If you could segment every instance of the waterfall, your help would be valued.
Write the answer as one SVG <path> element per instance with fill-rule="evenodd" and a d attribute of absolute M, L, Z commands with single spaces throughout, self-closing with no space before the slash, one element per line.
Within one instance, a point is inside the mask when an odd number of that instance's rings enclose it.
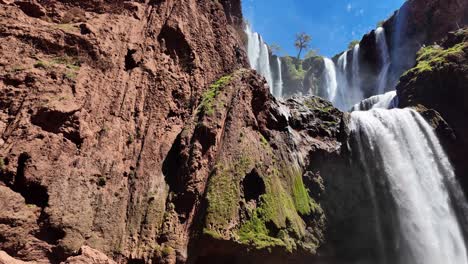
<path fill-rule="evenodd" d="M 466 247 L 459 222 L 452 204 L 466 204 L 463 195 L 453 195 L 451 191 L 455 180 L 454 172 L 432 128 L 416 111 L 409 109 L 373 109 L 369 111 L 352 111 L 350 124 L 352 149 L 362 163 L 369 186 L 375 217 L 379 223 L 376 227 L 376 241 L 380 259 L 377 263 L 400 264 L 468 264 Z"/>
<path fill-rule="evenodd" d="M 398 98 L 396 95 L 396 91 L 391 91 L 384 94 L 380 95 L 373 96 L 364 100 L 363 100 L 359 103 L 353 106 L 354 107 L 350 110 L 353 111 L 366 111 L 368 110 L 377 108 L 390 109 L 397 107 L 398 103 Z"/>
<path fill-rule="evenodd" d="M 377 94 L 383 94 L 385 91 L 387 83 L 388 77 L 388 72 L 391 64 L 389 52 L 386 40 L 385 31 L 383 27 L 380 27 L 375 30 L 376 36 L 376 43 L 378 47 L 381 59 L 381 70 L 378 77 Z"/>
<path fill-rule="evenodd" d="M 281 60 L 278 56 L 277 58 L 278 76 L 275 87 L 276 94 L 274 95 L 278 98 L 281 98 L 283 93 L 283 86 L 282 71 L 282 67 Z"/>
<path fill-rule="evenodd" d="M 353 86 L 354 98 L 358 98 L 356 99 L 361 100 L 363 99 L 363 93 L 361 90 L 361 71 L 359 67 L 359 44 L 356 44 L 353 49 L 353 60 L 352 64 L 353 68 Z M 355 103 L 358 101 L 355 101 L 351 103 Z"/>
<path fill-rule="evenodd" d="M 348 51 L 346 51 L 338 58 L 337 65 L 337 95 L 334 101 L 333 102 L 335 106 L 336 107 L 340 109 L 346 109 L 346 105 L 348 104 L 349 99 L 348 94 L 350 90 L 350 89 L 347 76 L 347 69 Z"/>
<path fill-rule="evenodd" d="M 274 85 L 271 68 L 269 54 L 269 50 L 267 44 L 263 40 L 259 34 L 255 32 L 254 33 L 248 24 L 245 29 L 245 32 L 248 38 L 248 44 L 247 49 L 249 62 L 252 69 L 254 69 L 261 75 L 265 78 L 270 88 L 270 92 L 273 94 Z"/>
<path fill-rule="evenodd" d="M 337 85 L 337 79 L 336 70 L 334 62 L 330 59 L 328 58 L 324 58 L 324 66 L 325 64 L 324 76 L 327 93 L 327 99 L 332 102 L 334 102 L 336 95 L 338 83 Z"/>

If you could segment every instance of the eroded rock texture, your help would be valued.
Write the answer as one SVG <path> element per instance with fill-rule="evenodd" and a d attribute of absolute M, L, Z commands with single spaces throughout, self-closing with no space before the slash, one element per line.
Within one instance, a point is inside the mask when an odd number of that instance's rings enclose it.
<path fill-rule="evenodd" d="M 179 163 L 178 169 L 169 171 L 166 175 L 172 191 L 168 202 L 172 210 L 167 215 L 174 220 L 169 223 L 183 224 L 195 216 L 197 236 L 192 238 L 189 250 L 190 260 L 196 263 L 257 263 L 262 260 L 271 263 L 307 263 L 316 257 L 317 250 L 325 241 L 326 218 L 320 203 L 324 189 L 321 174 L 313 174 L 309 169 L 315 165 L 310 161 L 311 154 L 320 151 L 331 153 L 337 152 L 340 145 L 338 139 L 341 134 L 342 114 L 329 103 L 316 97 L 295 98 L 279 104 L 269 93 L 266 82 L 249 70 L 239 70 L 218 80 L 204 95 L 196 114 L 179 136 L 165 163 L 168 169 Z M 177 229 L 172 225 L 168 230 L 167 237 L 174 236 Z M 191 213 L 193 203 L 198 204 L 195 208 L 195 215 Z"/>
<path fill-rule="evenodd" d="M 43 263 L 64 261 L 69 256 L 79 254 L 81 247 L 86 245 L 105 254 L 117 262 L 140 263 L 154 263 L 161 254 L 171 264 L 176 260 L 185 261 L 188 239 L 193 223 L 193 213 L 189 208 L 185 221 L 174 226 L 174 236 L 166 238 L 167 225 L 166 202 L 170 189 L 163 173 L 163 163 L 177 136 L 194 114 L 203 92 L 218 78 L 247 64 L 238 33 L 241 19 L 239 1 L 168 0 L 164 1 L 90 1 L 0 1 L 0 139 L 1 171 L 0 249 L 19 260 Z M 70 259 L 69 263 L 78 263 L 76 259 Z"/>

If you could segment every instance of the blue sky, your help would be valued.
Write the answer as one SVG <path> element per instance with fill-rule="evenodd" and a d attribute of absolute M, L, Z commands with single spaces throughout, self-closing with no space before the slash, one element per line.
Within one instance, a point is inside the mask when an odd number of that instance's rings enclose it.
<path fill-rule="evenodd" d="M 389 17 L 403 4 L 405 0 L 242 0 L 244 17 L 250 22 L 255 31 L 259 32 L 268 44 L 277 43 L 282 49 L 281 55 L 291 55 L 296 56 L 297 52 L 293 45 L 296 32 L 306 32 L 312 36 L 311 47 L 318 50 L 319 54 L 330 57 L 346 49 L 350 41 L 357 39 L 360 40 L 364 34 L 376 27 L 378 22 Z"/>

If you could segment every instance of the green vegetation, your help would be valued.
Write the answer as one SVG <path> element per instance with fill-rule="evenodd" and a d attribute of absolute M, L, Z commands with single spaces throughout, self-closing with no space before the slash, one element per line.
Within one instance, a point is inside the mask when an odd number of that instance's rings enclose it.
<path fill-rule="evenodd" d="M 232 79 L 232 75 L 228 75 L 220 78 L 220 79 L 210 86 L 210 89 L 205 92 L 202 97 L 202 101 L 199 107 L 199 113 L 203 115 L 213 115 L 215 111 L 214 105 L 215 99 L 219 93 L 221 89 L 225 87 L 231 80 Z"/>
<path fill-rule="evenodd" d="M 107 182 L 106 178 L 101 176 L 101 177 L 98 178 L 97 185 L 101 187 L 102 187 L 106 185 L 106 180 Z"/>
<path fill-rule="evenodd" d="M 163 246 L 162 250 L 161 251 L 162 255 L 166 257 L 171 255 L 175 253 L 173 252 L 175 252 L 173 248 L 169 246 Z"/>
<path fill-rule="evenodd" d="M 286 245 L 282 240 L 278 238 L 272 237 L 272 235 L 266 226 L 264 216 L 261 214 L 262 212 L 261 208 L 253 212 L 252 218 L 242 226 L 239 232 L 239 237 L 240 241 L 246 244 L 250 244 L 254 246 L 259 249 L 268 248 L 276 246 L 282 246 L 286 247 Z"/>
<path fill-rule="evenodd" d="M 295 206 L 298 212 L 302 215 L 307 215 L 311 213 L 311 205 L 312 201 L 307 190 L 306 189 L 303 182 L 301 173 L 300 172 L 296 170 L 296 171 L 290 174 L 295 175 L 293 179 L 293 195 Z"/>
<path fill-rule="evenodd" d="M 230 162 L 229 164 L 218 164 L 210 177 L 208 185 L 207 198 L 208 204 L 206 220 L 206 226 L 211 232 L 206 232 L 204 233 L 216 238 L 218 236 L 213 236 L 213 232 L 217 233 L 221 236 L 221 231 L 228 226 L 230 221 L 237 212 L 240 194 L 239 179 L 245 175 L 248 168 L 253 162 L 247 157 L 243 156 L 239 160 Z"/>
<path fill-rule="evenodd" d="M 269 146 L 269 143 L 267 139 L 261 134 L 260 135 L 260 141 L 262 145 L 262 146 L 267 147 Z"/>
<path fill-rule="evenodd" d="M 464 42 L 465 43 L 460 43 L 448 49 L 444 49 L 438 46 L 430 46 L 422 48 L 417 54 L 417 65 L 413 68 L 406 72 L 404 75 L 407 75 L 408 73 L 412 73 L 417 75 L 426 72 L 432 72 L 435 68 L 439 68 L 444 64 L 448 62 L 448 56 L 456 56 L 464 53 L 464 49 L 468 46 L 468 43 Z"/>
<path fill-rule="evenodd" d="M 356 45 L 360 43 L 360 41 L 358 40 L 354 40 L 350 42 L 348 46 L 348 49 L 353 49 Z"/>
<path fill-rule="evenodd" d="M 36 68 L 39 68 L 46 69 L 50 67 L 50 63 L 47 62 L 42 60 L 38 60 L 33 66 Z"/>
<path fill-rule="evenodd" d="M 46 70 L 51 68 L 60 66 L 61 65 L 65 67 L 66 71 L 63 76 L 67 79 L 71 80 L 75 80 L 77 76 L 77 72 L 80 70 L 81 64 L 78 58 L 65 55 L 66 56 L 61 56 L 55 57 L 50 60 L 44 60 L 38 59 L 36 63 L 35 62 L 34 67 L 40 69 L 44 69 Z"/>
<path fill-rule="evenodd" d="M 282 61 L 287 69 L 290 77 L 293 81 L 301 81 L 304 79 L 306 72 L 303 68 L 302 65 L 302 63 L 296 63 L 296 61 L 291 57 L 284 57 L 283 56 Z"/>
<path fill-rule="evenodd" d="M 3 171 L 5 167 L 5 162 L 3 158 L 0 158 L 0 170 L 2 170 Z"/>
<path fill-rule="evenodd" d="M 26 70 L 27 69 L 23 66 L 19 65 L 17 65 L 13 66 L 10 70 L 10 72 L 16 72 L 14 73 L 18 72 Z"/>
<path fill-rule="evenodd" d="M 282 49 L 278 44 L 274 43 L 272 44 L 270 44 L 269 47 L 270 51 L 274 54 L 277 54 L 281 52 L 282 50 Z"/>
<path fill-rule="evenodd" d="M 127 143 L 126 141 L 127 145 L 128 145 L 132 144 L 134 141 L 134 137 L 131 135 L 129 135 L 127 139 Z"/>
<path fill-rule="evenodd" d="M 78 32 L 79 30 L 79 28 L 74 24 L 66 23 L 62 23 L 64 24 L 60 24 L 54 25 L 55 28 L 60 29 L 64 31 L 74 32 Z"/>
<path fill-rule="evenodd" d="M 318 52 L 318 51 L 314 49 L 310 49 L 306 54 L 304 57 L 304 61 L 305 60 L 310 58 L 319 57 Z"/>
<path fill-rule="evenodd" d="M 297 33 L 296 36 L 294 46 L 295 44 L 296 49 L 298 49 L 298 52 L 297 59 L 300 59 L 302 51 L 307 50 L 309 49 L 311 40 L 312 39 L 310 35 L 309 35 L 304 32 L 300 32 L 302 33 Z"/>
<path fill-rule="evenodd" d="M 77 75 L 77 73 L 73 71 L 67 71 L 64 76 L 66 79 L 71 80 L 72 80 L 72 81 L 76 79 Z"/>
<path fill-rule="evenodd" d="M 299 215 L 294 201 L 290 194 L 284 188 L 281 182 L 280 177 L 288 178 L 292 176 L 288 170 L 280 171 L 274 168 L 272 176 L 271 174 L 266 181 L 266 193 L 260 197 L 260 202 L 259 207 L 254 210 L 250 219 L 242 225 L 239 231 L 239 242 L 253 246 L 258 249 L 269 248 L 277 246 L 284 247 L 291 252 L 293 247 L 290 237 L 301 238 L 305 231 L 305 224 Z M 298 195 L 297 200 L 298 204 L 310 203 L 310 197 L 306 200 L 302 201 L 302 197 Z M 275 234 L 269 228 L 273 225 L 273 230 L 280 230 L 281 235 Z"/>
<path fill-rule="evenodd" d="M 313 110 L 319 110 L 317 111 L 328 113 L 334 109 L 333 105 L 330 105 L 332 104 L 322 102 L 320 98 L 318 97 L 309 97 L 304 100 L 304 105 Z"/>

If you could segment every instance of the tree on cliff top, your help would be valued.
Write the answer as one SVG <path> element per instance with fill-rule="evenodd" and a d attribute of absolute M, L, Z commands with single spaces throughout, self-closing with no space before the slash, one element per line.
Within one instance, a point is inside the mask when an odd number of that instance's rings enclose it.
<path fill-rule="evenodd" d="M 295 44 L 294 44 L 296 48 L 299 51 L 298 54 L 297 58 L 300 59 L 301 54 L 303 50 L 305 50 L 309 49 L 311 38 L 312 37 L 304 32 L 300 33 L 297 33 L 296 36 Z"/>

